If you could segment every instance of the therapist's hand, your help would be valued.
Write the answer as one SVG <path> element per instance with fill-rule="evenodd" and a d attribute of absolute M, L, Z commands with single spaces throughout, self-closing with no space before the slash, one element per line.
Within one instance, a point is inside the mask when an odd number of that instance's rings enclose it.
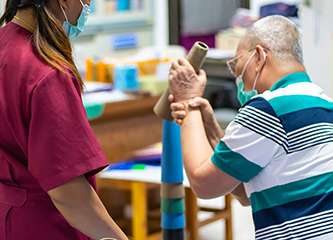
<path fill-rule="evenodd" d="M 192 108 L 199 108 L 201 113 L 204 126 L 207 138 L 213 150 L 224 135 L 224 131 L 220 127 L 215 117 L 213 109 L 210 104 L 208 100 L 200 97 L 195 98 L 191 99 L 186 103 Z M 183 102 L 182 103 L 178 102 L 173 102 L 174 97 L 171 93 L 168 100 L 172 102 L 170 106 L 172 111 L 171 114 L 173 116 L 175 124 L 181 125 L 183 122 L 183 120 L 186 116 L 185 106 Z"/>
<path fill-rule="evenodd" d="M 196 74 L 195 70 L 188 61 L 184 57 L 172 62 L 172 66 L 170 69 L 169 78 L 168 76 L 169 88 L 170 92 L 174 97 L 174 102 L 179 102 L 190 99 L 196 97 L 201 97 L 204 91 L 207 80 L 206 77 L 206 73 L 202 70 L 199 71 L 199 74 Z"/>

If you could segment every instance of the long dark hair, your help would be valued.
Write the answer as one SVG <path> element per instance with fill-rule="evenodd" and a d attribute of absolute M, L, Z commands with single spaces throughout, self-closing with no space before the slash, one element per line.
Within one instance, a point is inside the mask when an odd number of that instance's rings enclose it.
<path fill-rule="evenodd" d="M 66 66 L 70 68 L 76 76 L 80 84 L 81 90 L 82 92 L 84 84 L 81 77 L 75 65 L 72 54 L 72 46 L 67 36 L 63 30 L 60 21 L 50 12 L 46 6 L 49 0 L 7 0 L 5 11 L 0 20 L 0 26 L 11 21 L 14 17 L 19 9 L 32 8 L 37 17 L 37 25 L 33 35 L 34 44 L 38 52 L 41 56 L 48 64 L 66 74 L 69 73 L 62 67 Z"/>

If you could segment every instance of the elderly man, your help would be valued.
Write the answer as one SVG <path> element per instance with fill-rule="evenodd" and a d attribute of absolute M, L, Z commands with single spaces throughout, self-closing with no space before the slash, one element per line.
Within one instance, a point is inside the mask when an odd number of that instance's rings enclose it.
<path fill-rule="evenodd" d="M 242 106 L 234 120 L 228 126 L 224 135 L 214 118 L 212 109 L 207 102 L 201 98 L 207 78 L 202 70 L 197 76 L 189 63 L 184 59 L 173 62 L 169 76 L 170 99 L 175 101 L 171 106 L 176 123 L 181 124 L 181 136 L 184 165 L 193 191 L 201 198 L 212 198 L 232 192 L 245 206 L 250 199 L 257 239 L 333 239 L 333 110 L 333 100 L 323 94 L 322 89 L 312 83 L 303 65 L 301 43 L 297 27 L 289 20 L 281 16 L 269 16 L 254 23 L 247 31 L 238 46 L 235 58 L 227 63 L 231 71 L 235 76 L 238 92 L 238 98 Z"/>

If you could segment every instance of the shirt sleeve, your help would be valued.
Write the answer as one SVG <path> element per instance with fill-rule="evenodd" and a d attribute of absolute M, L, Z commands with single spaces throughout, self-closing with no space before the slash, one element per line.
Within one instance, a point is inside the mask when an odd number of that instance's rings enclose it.
<path fill-rule="evenodd" d="M 82 103 L 78 81 L 73 75 L 65 74 L 53 69 L 36 86 L 32 94 L 30 102 L 31 114 L 28 141 L 28 169 L 45 191 L 55 188 L 81 175 L 85 174 L 86 178 L 90 177 L 107 166 L 108 162 L 89 124 L 85 110 Z"/>
<path fill-rule="evenodd" d="M 225 136 L 220 141 L 216 148 L 212 159 L 213 163 L 223 171 L 242 182 L 248 182 L 254 177 L 278 155 L 280 151 L 285 151 L 287 140 L 285 131 L 279 119 L 270 105 L 263 97 L 256 97 L 243 107 L 233 121 L 229 125 L 226 130 Z"/>

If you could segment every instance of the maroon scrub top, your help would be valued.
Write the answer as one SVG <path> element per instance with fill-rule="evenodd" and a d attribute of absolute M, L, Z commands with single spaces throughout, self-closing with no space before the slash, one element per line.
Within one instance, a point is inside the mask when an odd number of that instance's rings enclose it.
<path fill-rule="evenodd" d="M 23 239 L 46 240 L 65 240 L 90 239 L 75 229 L 69 224 L 55 207 L 47 193 L 48 191 L 84 174 L 92 186 L 96 189 L 96 184 L 94 175 L 108 165 L 107 161 L 88 122 L 85 110 L 82 104 L 80 89 L 78 80 L 70 69 L 66 69 L 69 74 L 65 74 L 47 65 L 34 48 L 32 33 L 21 27 L 11 22 L 0 29 L 0 240 L 19 240 Z"/>

